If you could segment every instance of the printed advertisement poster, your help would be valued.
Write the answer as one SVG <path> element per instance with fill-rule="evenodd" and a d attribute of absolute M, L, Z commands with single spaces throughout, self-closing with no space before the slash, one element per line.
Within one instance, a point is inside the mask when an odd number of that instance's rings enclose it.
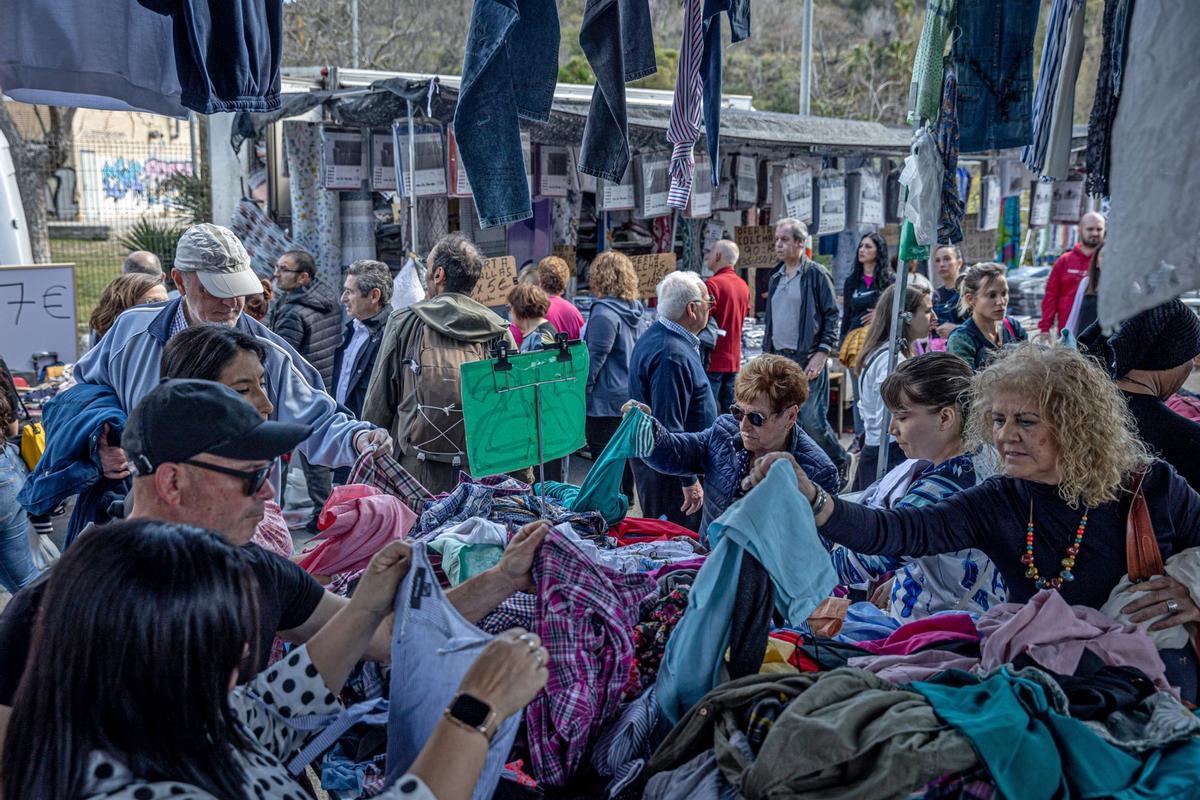
<path fill-rule="evenodd" d="M 391 135 L 385 132 L 373 131 L 371 135 L 371 188 L 375 191 L 395 191 L 397 187 L 396 178 L 394 141 Z"/>
<path fill-rule="evenodd" d="M 818 211 L 818 231 L 821 236 L 840 232 L 846 228 L 846 205 L 845 174 L 838 170 L 824 170 L 817 180 L 820 207 Z"/>
<path fill-rule="evenodd" d="M 392 126 L 396 153 L 397 182 L 403 197 L 417 197 L 440 196 L 448 194 L 445 147 L 440 127 L 426 126 L 416 126 L 414 139 L 415 193 L 411 185 L 408 162 L 409 157 L 407 124 L 397 123 Z"/>
<path fill-rule="evenodd" d="M 785 211 L 787 216 L 807 223 L 813 221 L 813 171 L 809 168 L 785 169 L 782 179 L 782 183 Z"/>
<path fill-rule="evenodd" d="M 362 184 L 367 178 L 367 154 L 361 131 L 337 130 L 323 127 L 321 131 L 322 145 L 322 184 L 325 189 L 334 190 L 357 190 L 362 188 Z"/>

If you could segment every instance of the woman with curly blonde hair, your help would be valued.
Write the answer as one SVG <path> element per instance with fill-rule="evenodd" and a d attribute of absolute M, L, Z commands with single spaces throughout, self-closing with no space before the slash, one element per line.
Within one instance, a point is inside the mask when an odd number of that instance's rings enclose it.
<path fill-rule="evenodd" d="M 902 556 L 925 556 L 976 547 L 993 561 L 1007 583 L 1010 602 L 1026 602 L 1041 589 L 1059 591 L 1068 603 L 1100 609 L 1126 572 L 1126 526 L 1134 485 L 1139 475 L 1156 539 L 1164 559 L 1184 549 L 1200 546 L 1200 497 L 1167 463 L 1151 459 L 1137 437 L 1122 398 L 1099 364 L 1068 347 L 1049 348 L 1027 343 L 1004 351 L 973 382 L 969 431 L 979 441 L 997 447 L 1002 474 L 927 507 L 886 510 L 873 509 L 828 497 L 797 468 L 801 492 L 812 501 L 822 535 L 859 553 Z M 1173 578 L 1160 577 L 1132 588 L 1146 593 L 1123 609 L 1136 623 L 1158 618 L 1153 631 L 1200 620 L 1200 586 L 1189 587 Z M 749 481 L 756 483 L 780 454 L 761 460 Z"/>
<path fill-rule="evenodd" d="M 588 272 L 590 291 L 594 299 L 583 337 L 588 347 L 590 361 L 586 392 L 587 398 L 585 431 L 589 452 L 597 459 L 621 422 L 622 406 L 630 397 L 630 362 L 635 341 L 642 331 L 643 306 L 638 300 L 638 278 L 629 257 L 615 251 L 601 252 L 591 263 Z M 622 492 L 632 498 L 633 486 L 632 473 L 627 465 L 622 482 Z"/>

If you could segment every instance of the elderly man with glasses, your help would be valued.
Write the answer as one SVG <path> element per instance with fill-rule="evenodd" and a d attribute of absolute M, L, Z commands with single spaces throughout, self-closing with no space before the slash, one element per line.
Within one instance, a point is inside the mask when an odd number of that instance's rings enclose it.
<path fill-rule="evenodd" d="M 657 321 L 635 344 L 630 363 L 630 399 L 653 407 L 653 417 L 669 432 L 699 432 L 709 427 L 717 417 L 717 408 L 701 358 L 698 334 L 706 327 L 713 301 L 703 280 L 694 272 L 678 271 L 668 275 L 657 287 Z M 699 531 L 700 513 L 705 499 L 698 475 L 666 476 L 644 463 L 634 460 L 633 467 L 642 515 L 651 518 L 662 518 Z"/>

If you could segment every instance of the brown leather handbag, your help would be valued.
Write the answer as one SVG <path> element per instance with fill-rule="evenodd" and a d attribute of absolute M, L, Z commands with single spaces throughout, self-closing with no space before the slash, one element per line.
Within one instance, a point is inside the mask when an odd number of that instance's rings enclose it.
<path fill-rule="evenodd" d="M 1133 488 L 1133 495 L 1127 519 L 1127 539 L 1126 543 L 1128 572 L 1131 582 L 1137 583 L 1164 573 L 1164 564 L 1149 515 L 1142 484 L 1145 476 L 1145 471 L 1136 476 Z"/>

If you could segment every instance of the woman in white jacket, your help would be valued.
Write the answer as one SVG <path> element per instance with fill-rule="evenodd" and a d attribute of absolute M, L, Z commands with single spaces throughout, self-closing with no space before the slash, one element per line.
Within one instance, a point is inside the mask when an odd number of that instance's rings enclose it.
<path fill-rule="evenodd" d="M 857 364 L 860 392 L 857 403 L 864 425 L 864 442 L 853 487 L 855 492 L 867 488 L 875 479 L 879 458 L 886 457 L 888 468 L 903 462 L 904 456 L 894 439 L 888 438 L 887 448 L 883 447 L 883 422 L 886 411 L 881 394 L 882 383 L 889 374 L 889 355 L 894 329 L 891 314 L 877 313 L 866 335 Z M 927 338 L 937 319 L 933 311 L 931 292 L 928 288 L 910 286 L 905 287 L 904 321 L 897 363 L 914 355 L 913 346 L 915 341 Z M 877 309 L 891 309 L 895 290 L 894 286 L 887 288 L 880 298 Z M 886 456 L 880 455 L 886 448 Z"/>

